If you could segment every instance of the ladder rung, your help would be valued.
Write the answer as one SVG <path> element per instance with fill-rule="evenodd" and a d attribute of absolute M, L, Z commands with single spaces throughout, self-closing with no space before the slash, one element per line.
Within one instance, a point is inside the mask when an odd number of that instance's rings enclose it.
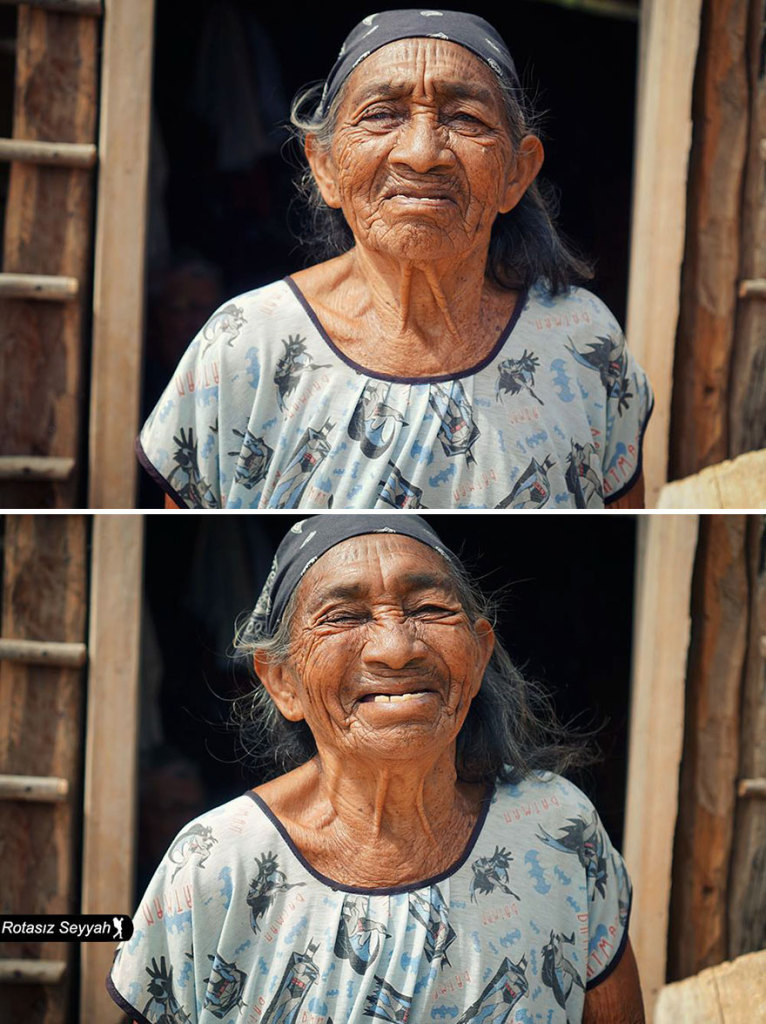
<path fill-rule="evenodd" d="M 0 659 L 28 664 L 78 668 L 83 666 L 87 659 L 87 648 L 84 643 L 70 642 L 50 642 L 0 638 Z"/>
<path fill-rule="evenodd" d="M 71 168 L 90 168 L 95 165 L 97 158 L 97 147 L 93 144 L 61 143 L 5 138 L 0 138 L 0 161 L 13 161 Z"/>
<path fill-rule="evenodd" d="M 75 459 L 67 457 L 41 456 L 0 456 L 0 480 L 60 481 L 67 480 L 75 468 Z"/>
<path fill-rule="evenodd" d="M 63 778 L 35 776 L 11 775 L 0 775 L 0 799 L 45 802 L 61 802 L 65 800 L 69 791 L 69 782 Z"/>
<path fill-rule="evenodd" d="M 740 298 L 766 298 L 766 279 L 747 279 L 740 282 L 738 294 Z"/>
<path fill-rule="evenodd" d="M 10 6 L 28 6 L 57 12 L 83 15 L 100 16 L 103 12 L 103 5 L 101 0 L 0 0 L 0 4 Z"/>
<path fill-rule="evenodd" d="M 749 779 L 740 779 L 738 785 L 738 795 L 741 797 L 755 797 L 766 798 L 766 778 L 753 778 Z"/>
<path fill-rule="evenodd" d="M 79 288 L 78 280 L 72 277 L 7 273 L 0 273 L 0 298 L 13 298 L 64 301 L 68 301 L 76 298 Z"/>
<path fill-rule="evenodd" d="M 766 160 L 766 138 L 764 138 L 759 140 L 759 149 L 760 155 L 762 159 Z"/>
<path fill-rule="evenodd" d="M 66 965 L 65 961 L 2 958 L 0 962 L 0 983 L 47 984 L 54 984 L 60 982 L 66 972 Z"/>

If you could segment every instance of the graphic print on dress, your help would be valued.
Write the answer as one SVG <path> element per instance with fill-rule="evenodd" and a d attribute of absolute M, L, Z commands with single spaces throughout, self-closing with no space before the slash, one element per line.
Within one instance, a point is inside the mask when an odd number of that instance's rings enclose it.
<path fill-rule="evenodd" d="M 393 507 L 402 509 L 411 508 L 426 508 L 421 502 L 422 494 L 422 488 L 415 486 L 403 477 L 400 471 L 393 463 L 388 462 L 390 473 L 388 478 L 380 481 L 381 490 L 380 498 Z"/>
<path fill-rule="evenodd" d="M 315 364 L 310 353 L 306 350 L 304 338 L 297 334 L 288 336 L 288 340 L 281 339 L 286 351 L 278 362 L 274 379 L 274 383 L 277 389 L 277 399 L 280 411 L 284 412 L 286 407 L 286 399 L 295 390 L 300 376 L 311 370 L 326 368 L 330 364 Z"/>
<path fill-rule="evenodd" d="M 303 433 L 283 472 L 280 473 L 273 493 L 272 504 L 275 508 L 297 507 L 303 493 L 313 473 L 330 452 L 331 448 L 327 438 L 334 427 L 333 423 L 328 419 L 319 431 L 310 427 Z"/>
<path fill-rule="evenodd" d="M 567 457 L 568 466 L 565 475 L 566 486 L 575 499 L 576 508 L 586 508 L 591 497 L 596 495 L 603 501 L 603 490 L 600 477 L 593 465 L 596 453 L 596 446 L 590 442 L 582 445 L 570 438 L 570 452 Z"/>
<path fill-rule="evenodd" d="M 260 1020 L 260 1024 L 297 1024 L 299 1011 L 311 987 L 319 976 L 319 969 L 312 956 L 320 946 L 311 939 L 305 953 L 292 952 L 279 986 L 271 1002 Z"/>
<path fill-rule="evenodd" d="M 203 979 L 208 986 L 205 994 L 205 1000 L 204 1007 L 211 1012 L 213 1016 L 223 1019 L 232 1009 L 247 1006 L 242 999 L 244 988 L 247 978 L 247 974 L 239 969 L 234 962 L 228 963 L 216 953 L 216 955 L 207 954 L 208 958 L 212 963 L 210 977 Z"/>
<path fill-rule="evenodd" d="M 549 942 L 542 947 L 542 963 L 541 976 L 543 984 L 550 988 L 559 1006 L 566 1009 L 566 1002 L 573 987 L 577 986 L 585 992 L 585 987 L 575 967 L 564 955 L 562 951 L 562 943 L 574 944 L 574 933 L 569 937 L 563 936 L 551 930 Z"/>
<path fill-rule="evenodd" d="M 233 434 L 243 440 L 240 449 L 228 452 L 228 456 L 237 456 L 237 461 L 235 467 L 235 481 L 242 484 L 245 488 L 250 489 L 266 477 L 274 452 L 265 442 L 264 438 L 256 436 L 247 428 L 244 433 L 232 427 Z"/>
<path fill-rule="evenodd" d="M 393 442 L 396 432 L 395 424 L 408 425 L 402 413 L 379 398 L 378 385 L 373 382 L 367 382 L 357 404 L 348 426 L 348 435 L 359 442 L 362 452 L 369 459 L 377 458 L 385 452 Z"/>
<path fill-rule="evenodd" d="M 454 380 L 449 387 L 438 383 L 430 385 L 429 403 L 441 421 L 437 435 L 447 456 L 465 454 L 467 463 L 476 463 L 471 449 L 480 436 L 480 431 L 473 419 L 473 412 L 460 380 Z"/>
<path fill-rule="evenodd" d="M 185 502 L 193 506 L 214 507 L 216 501 L 209 483 L 201 474 L 198 462 L 198 443 L 194 438 L 193 428 L 189 426 L 188 435 L 182 427 L 173 438 L 176 448 L 172 458 L 176 465 L 167 476 L 167 481 Z M 180 483 L 175 482 L 180 476 Z"/>
<path fill-rule="evenodd" d="M 178 836 L 170 848 L 167 855 L 169 860 L 177 866 L 171 877 L 172 882 L 183 866 L 191 861 L 194 856 L 198 856 L 197 867 L 204 868 L 205 862 L 209 859 L 212 848 L 218 841 L 213 835 L 212 827 L 197 823 L 191 825 Z"/>
<path fill-rule="evenodd" d="M 366 998 L 366 1003 L 364 1015 L 370 1017 L 390 1022 L 408 1022 L 412 998 L 401 993 L 387 982 L 376 975 L 375 980 L 377 986 Z"/>
<path fill-rule="evenodd" d="M 501 393 L 515 395 L 525 389 L 539 404 L 544 405 L 544 403 L 534 391 L 534 375 L 539 366 L 539 360 L 537 356 L 525 349 L 519 359 L 508 359 L 501 362 L 498 366 L 498 378 L 496 382 L 496 400 L 501 401 L 502 397 Z"/>
<path fill-rule="evenodd" d="M 223 339 L 228 346 L 232 347 L 246 321 L 243 314 L 243 309 L 232 303 L 226 306 L 210 318 L 202 329 L 202 335 L 207 343 L 202 350 L 201 355 L 204 355 L 216 340 Z"/>
<path fill-rule="evenodd" d="M 363 975 L 381 951 L 384 937 L 388 937 L 385 925 L 365 915 L 368 902 L 363 896 L 346 895 L 343 902 L 339 924 L 334 947 L 335 954 L 341 959 L 347 959 L 356 973 Z"/>
<path fill-rule="evenodd" d="M 629 382 L 626 375 L 627 365 L 627 355 L 624 336 L 618 335 L 616 339 L 610 336 L 596 336 L 596 342 L 591 343 L 588 351 L 581 351 L 575 348 L 572 338 L 568 338 L 569 346 L 565 346 L 579 364 L 599 373 L 602 384 L 609 398 L 617 398 L 619 415 L 628 408 L 633 394 L 628 390 Z"/>
<path fill-rule="evenodd" d="M 500 508 L 529 509 L 542 507 L 549 501 L 551 494 L 551 487 L 548 476 L 548 470 L 554 466 L 556 461 L 548 454 L 541 463 L 532 458 L 527 468 L 517 481 L 509 494 L 495 507 Z"/>
<path fill-rule="evenodd" d="M 454 1024 L 506 1024 L 514 1007 L 527 992 L 529 987 L 526 976 L 527 956 L 523 956 L 518 963 L 514 964 L 506 957 L 479 997 Z"/>
<path fill-rule="evenodd" d="M 545 844 L 558 851 L 570 854 L 576 854 L 588 877 L 593 880 L 595 888 L 591 898 L 595 899 L 596 889 L 604 899 L 607 877 L 606 860 L 604 856 L 604 840 L 598 825 L 598 817 L 594 810 L 590 821 L 580 817 L 567 819 L 568 824 L 560 828 L 561 836 L 553 837 L 540 826 L 538 836 Z"/>
<path fill-rule="evenodd" d="M 482 857 L 473 862 L 471 866 L 474 876 L 470 885 L 470 897 L 472 902 L 477 902 L 476 893 L 483 895 L 488 895 L 496 889 L 500 889 L 507 894 L 520 901 L 519 896 L 510 888 L 508 868 L 513 859 L 509 850 L 496 846 L 494 854 L 490 857 Z"/>
<path fill-rule="evenodd" d="M 151 997 L 144 1007 L 143 1015 L 154 1024 L 191 1024 L 191 1019 L 182 1008 L 173 991 L 173 966 L 167 969 L 165 957 L 162 956 L 158 967 L 156 958 L 152 958 L 151 965 L 145 968 L 151 979 L 147 986 L 147 990 Z"/>
<path fill-rule="evenodd" d="M 250 921 L 253 931 L 257 934 L 259 927 L 259 922 L 267 910 L 273 903 L 277 895 L 295 887 L 304 886 L 305 882 L 293 883 L 288 883 L 284 873 L 279 867 L 277 855 L 270 852 L 254 858 L 258 867 L 258 874 L 251 880 L 246 900 L 250 908 Z"/>
<path fill-rule="evenodd" d="M 446 951 L 456 938 L 456 933 L 449 921 L 448 908 L 437 885 L 432 885 L 429 889 L 429 899 L 424 898 L 416 891 L 409 893 L 409 912 L 426 930 L 424 953 L 429 962 L 440 962 L 441 969 L 450 964 Z"/>

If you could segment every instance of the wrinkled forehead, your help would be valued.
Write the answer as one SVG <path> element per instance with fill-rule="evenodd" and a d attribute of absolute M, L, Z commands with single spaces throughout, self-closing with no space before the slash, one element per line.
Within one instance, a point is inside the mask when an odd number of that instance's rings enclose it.
<path fill-rule="evenodd" d="M 503 101 L 498 78 L 481 58 L 459 43 L 439 39 L 415 37 L 391 42 L 372 53 L 353 70 L 344 86 L 344 100 L 354 102 L 370 91 L 386 91 L 394 95 L 407 95 L 416 90 L 424 90 L 429 93 L 476 95 L 480 99 L 501 106 Z"/>
<path fill-rule="evenodd" d="M 447 558 L 428 545 L 412 537 L 396 534 L 385 533 L 360 535 L 341 542 L 328 550 L 306 571 L 297 589 L 297 610 L 308 612 L 312 606 L 332 595 L 363 598 L 370 601 L 384 592 L 403 593 L 437 587 L 452 592 L 456 591 L 456 579 Z"/>

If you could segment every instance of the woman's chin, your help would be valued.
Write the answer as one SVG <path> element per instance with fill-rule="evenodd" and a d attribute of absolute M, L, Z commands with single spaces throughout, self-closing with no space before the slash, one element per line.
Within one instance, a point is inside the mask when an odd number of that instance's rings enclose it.
<path fill-rule="evenodd" d="M 463 258 L 465 254 L 464 247 L 457 246 L 453 237 L 447 234 L 441 226 L 424 217 L 409 219 L 405 222 L 389 227 L 384 231 L 372 233 L 369 238 L 356 239 L 362 248 L 369 249 L 396 260 L 408 263 L 425 263 L 448 259 L 458 260 Z"/>

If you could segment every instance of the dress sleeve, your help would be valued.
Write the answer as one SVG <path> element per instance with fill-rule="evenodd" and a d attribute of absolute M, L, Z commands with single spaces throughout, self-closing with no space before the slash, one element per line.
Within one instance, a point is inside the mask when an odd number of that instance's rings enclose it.
<path fill-rule="evenodd" d="M 622 857 L 612 844 L 594 808 L 589 828 L 584 831 L 583 849 L 587 866 L 588 912 L 589 941 L 586 988 L 592 988 L 604 981 L 618 965 L 627 944 L 632 895 L 632 886 Z"/>
<path fill-rule="evenodd" d="M 206 323 L 192 342 L 179 363 L 171 380 L 144 426 L 136 445 L 139 461 L 154 480 L 179 506 L 193 508 L 221 508 L 219 432 L 219 386 L 223 345 L 231 345 L 238 336 L 245 322 L 241 308 L 231 303 L 220 308 Z"/>
<path fill-rule="evenodd" d="M 166 858 L 155 873 L 133 920 L 133 936 L 119 945 L 106 985 L 110 996 L 130 1020 L 143 1024 L 156 1024 L 171 1020 L 176 1024 L 195 1024 L 198 1020 L 192 943 L 191 898 L 190 887 L 173 878 Z"/>
<path fill-rule="evenodd" d="M 605 505 L 609 504 L 624 496 L 637 482 L 642 472 L 642 454 L 644 434 L 653 408 L 654 397 L 647 376 L 627 347 L 624 336 L 615 323 L 615 333 L 598 341 L 611 343 L 611 350 L 608 355 L 608 365 L 604 367 L 607 394 L 606 413 L 606 435 L 602 458 Z"/>

